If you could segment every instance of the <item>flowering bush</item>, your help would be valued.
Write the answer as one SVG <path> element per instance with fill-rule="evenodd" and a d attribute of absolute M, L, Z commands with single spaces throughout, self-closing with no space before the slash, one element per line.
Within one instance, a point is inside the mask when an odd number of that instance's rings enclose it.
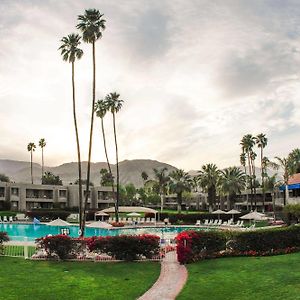
<path fill-rule="evenodd" d="M 121 260 L 132 261 L 142 257 L 151 258 L 159 253 L 159 237 L 154 235 L 145 234 L 143 235 L 126 235 L 103 237 L 93 237 L 87 240 L 87 245 L 90 251 L 93 251 L 101 254 L 105 253 L 116 258 L 116 259 Z"/>
<path fill-rule="evenodd" d="M 113 222 L 110 224 L 114 227 L 124 227 L 125 224 L 121 222 Z"/>
<path fill-rule="evenodd" d="M 37 245 L 38 243 L 38 248 L 45 250 L 48 256 L 49 257 L 58 256 L 60 259 L 64 259 L 74 257 L 76 250 L 75 251 L 77 244 L 77 239 L 73 239 L 68 236 L 64 235 L 56 235 L 54 236 L 48 236 L 38 239 L 36 239 Z"/>
<path fill-rule="evenodd" d="M 226 238 L 224 234 L 220 232 L 206 231 L 186 231 L 177 235 L 176 239 L 177 245 L 177 255 L 179 263 L 189 263 L 214 254 L 215 253 L 222 250 L 226 248 Z"/>

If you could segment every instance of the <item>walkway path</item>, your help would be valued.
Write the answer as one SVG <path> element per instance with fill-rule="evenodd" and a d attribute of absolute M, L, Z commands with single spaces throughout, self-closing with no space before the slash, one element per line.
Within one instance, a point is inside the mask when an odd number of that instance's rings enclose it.
<path fill-rule="evenodd" d="M 188 276 L 186 267 L 184 265 L 180 265 L 177 260 L 176 252 L 169 252 L 163 260 L 161 266 L 161 271 L 160 275 L 158 279 L 154 284 L 145 294 L 141 296 L 138 300 L 174 300 L 184 286 Z"/>

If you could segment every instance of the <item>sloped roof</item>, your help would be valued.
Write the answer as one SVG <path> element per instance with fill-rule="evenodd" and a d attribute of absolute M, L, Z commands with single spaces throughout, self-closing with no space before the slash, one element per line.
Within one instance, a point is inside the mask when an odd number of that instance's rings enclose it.
<path fill-rule="evenodd" d="M 299 184 L 300 182 L 300 173 L 297 173 L 293 175 L 289 178 L 288 183 L 289 185 L 294 184 Z"/>
<path fill-rule="evenodd" d="M 133 206 L 119 206 L 119 212 L 123 213 L 136 212 L 141 213 L 139 212 L 150 213 L 157 213 L 157 211 L 153 209 L 145 207 Z M 114 207 L 110 207 L 110 208 L 103 209 L 102 212 L 109 213 L 113 213 L 115 212 L 115 208 Z"/>

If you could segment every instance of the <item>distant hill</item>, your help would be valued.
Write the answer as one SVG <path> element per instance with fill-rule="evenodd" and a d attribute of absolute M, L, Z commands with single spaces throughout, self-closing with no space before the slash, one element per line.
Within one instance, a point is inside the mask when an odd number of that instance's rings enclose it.
<path fill-rule="evenodd" d="M 154 160 L 144 159 L 137 159 L 135 160 L 124 160 L 119 163 L 120 177 L 120 181 L 122 185 L 132 183 L 137 187 L 143 186 L 143 181 L 140 174 L 144 171 L 149 175 L 149 179 L 154 177 L 153 168 L 158 168 L 158 169 L 166 167 L 170 172 L 176 169 L 174 166 Z M 0 173 L 3 173 L 10 177 L 11 181 L 28 183 L 31 182 L 30 173 L 30 163 L 24 161 L 8 160 L 0 159 Z M 78 177 L 77 162 L 70 162 L 54 167 L 44 167 L 45 171 L 49 171 L 60 176 L 64 184 L 73 183 Z M 96 185 L 100 185 L 100 168 L 106 168 L 106 163 L 104 162 L 91 163 L 91 181 Z M 40 183 L 41 173 L 41 165 L 35 162 L 33 165 L 34 183 Z M 85 178 L 86 176 L 87 162 L 82 162 L 82 177 Z M 116 176 L 116 166 L 112 164 L 112 171 Z"/>

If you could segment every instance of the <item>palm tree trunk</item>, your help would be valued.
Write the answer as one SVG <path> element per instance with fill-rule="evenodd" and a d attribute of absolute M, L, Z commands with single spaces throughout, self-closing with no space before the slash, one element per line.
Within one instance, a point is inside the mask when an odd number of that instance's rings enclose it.
<path fill-rule="evenodd" d="M 230 197 L 228 193 L 227 198 L 227 210 L 230 210 L 231 208 Z"/>
<path fill-rule="evenodd" d="M 178 193 L 177 195 L 177 199 L 178 203 L 177 208 L 178 213 L 181 213 L 182 203 L 182 193 Z"/>
<path fill-rule="evenodd" d="M 263 161 L 263 147 L 261 147 L 261 175 L 262 187 L 263 197 L 262 201 L 263 213 L 265 210 L 265 193 L 264 180 L 264 176 Z"/>
<path fill-rule="evenodd" d="M 44 170 L 44 158 L 43 151 L 43 147 L 41 148 L 42 150 L 42 177 L 40 178 L 43 178 Z"/>
<path fill-rule="evenodd" d="M 117 138 L 115 122 L 115 113 L 113 112 L 112 114 L 113 118 L 113 122 L 114 134 L 115 144 L 116 160 L 117 178 L 117 191 L 115 207 L 116 222 L 120 221 L 119 220 L 119 212 L 118 214 L 119 206 L 119 168 L 118 153 Z"/>
<path fill-rule="evenodd" d="M 101 119 L 101 125 L 102 133 L 104 148 L 107 164 L 112 181 L 112 193 L 114 201 L 115 203 L 116 201 L 115 196 L 114 183 L 113 176 L 110 163 L 109 160 L 107 150 L 106 140 L 104 126 L 104 122 L 102 117 Z M 115 217 L 117 218 L 117 214 Z"/>
<path fill-rule="evenodd" d="M 274 221 L 276 221 L 275 205 L 275 193 L 273 192 L 271 193 L 272 199 L 273 209 L 273 213 Z"/>
<path fill-rule="evenodd" d="M 252 166 L 253 172 L 252 170 L 253 178 L 253 183 L 254 197 L 255 209 L 257 209 L 257 205 L 256 192 L 256 180 L 255 167 L 255 163 L 253 159 L 252 162 Z"/>
<path fill-rule="evenodd" d="M 81 158 L 80 147 L 78 130 L 76 114 L 76 110 L 75 93 L 75 88 L 74 69 L 74 62 L 72 62 L 72 84 L 73 104 L 73 115 L 75 131 L 76 139 L 77 150 L 78 170 L 78 174 L 79 194 L 79 223 L 81 229 L 82 219 L 82 182 L 81 163 Z"/>
<path fill-rule="evenodd" d="M 96 74 L 95 51 L 95 42 L 92 43 L 93 57 L 93 83 L 92 98 L 93 96 L 92 102 L 91 123 L 90 127 L 89 146 L 88 159 L 87 170 L 86 191 L 84 206 L 83 217 L 81 229 L 81 235 L 79 236 L 83 237 L 84 236 L 85 226 L 86 212 L 88 199 L 90 195 L 89 191 L 90 179 L 91 158 L 92 144 L 93 130 L 94 116 L 95 98 L 95 94 Z"/>
<path fill-rule="evenodd" d="M 288 203 L 289 199 L 289 194 L 288 185 L 288 181 L 285 185 L 285 200 L 284 198 L 285 202 L 284 200 L 284 206 Z"/>
<path fill-rule="evenodd" d="M 164 197 L 162 192 L 160 195 L 161 201 L 161 212 L 163 212 L 164 201 Z"/>
<path fill-rule="evenodd" d="M 249 171 L 250 187 L 251 192 L 250 203 L 250 208 L 252 211 L 253 207 L 253 195 L 252 180 L 252 176 L 251 167 L 250 156 L 249 152 L 247 153 L 248 159 L 248 167 Z"/>
<path fill-rule="evenodd" d="M 33 156 L 32 149 L 30 153 L 31 155 L 31 182 L 33 185 L 33 168 L 32 164 Z"/>

